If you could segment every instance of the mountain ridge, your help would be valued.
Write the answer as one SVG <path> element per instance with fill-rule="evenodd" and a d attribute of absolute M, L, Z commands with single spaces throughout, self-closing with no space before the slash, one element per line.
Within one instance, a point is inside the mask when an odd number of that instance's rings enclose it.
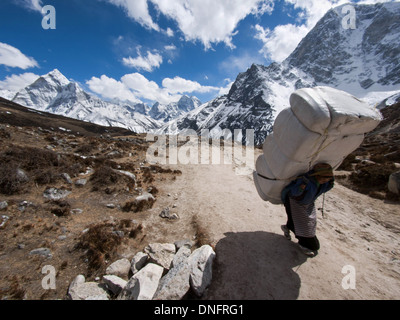
<path fill-rule="evenodd" d="M 357 26 L 355 30 L 342 28 L 342 21 L 341 6 L 329 10 L 325 15 L 307 35 L 288 58 L 281 63 L 274 62 L 267 66 L 253 64 L 247 71 L 239 74 L 227 95 L 209 102 L 198 111 L 189 113 L 163 126 L 157 133 L 177 134 L 186 129 L 193 129 L 199 133 L 205 129 L 209 129 L 211 137 L 216 138 L 221 136 L 226 129 L 232 132 L 236 129 L 255 129 L 255 144 L 262 144 L 268 134 L 272 132 L 274 120 L 279 112 L 289 106 L 289 96 L 298 89 L 320 85 L 329 86 L 346 91 L 374 105 L 400 91 L 400 71 L 400 47 L 397 42 L 389 39 L 400 39 L 400 3 L 389 3 L 391 4 L 355 5 L 357 15 Z M 216 117 L 213 122 L 206 117 L 212 112 Z M 242 137 L 242 143 L 248 143 Z"/>

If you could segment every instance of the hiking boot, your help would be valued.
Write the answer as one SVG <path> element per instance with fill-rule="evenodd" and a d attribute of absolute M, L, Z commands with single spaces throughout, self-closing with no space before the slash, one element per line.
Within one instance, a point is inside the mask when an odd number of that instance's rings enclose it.
<path fill-rule="evenodd" d="M 291 240 L 290 230 L 288 229 L 286 225 L 282 225 L 281 228 L 282 232 L 283 230 L 284 235 L 287 240 Z"/>
<path fill-rule="evenodd" d="M 299 247 L 302 252 L 306 255 L 312 257 L 313 257 L 317 254 L 315 252 L 299 244 Z"/>

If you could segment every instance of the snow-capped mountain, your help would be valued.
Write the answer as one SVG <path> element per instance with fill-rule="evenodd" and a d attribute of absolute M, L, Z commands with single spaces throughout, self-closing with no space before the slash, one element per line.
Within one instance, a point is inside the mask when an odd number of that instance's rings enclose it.
<path fill-rule="evenodd" d="M 58 70 L 56 69 L 45 75 L 40 77 L 33 83 L 16 93 L 6 90 L 0 91 L 0 96 L 27 107 L 98 124 L 108 126 L 123 127 L 138 133 L 150 132 L 158 128 L 164 123 L 183 115 L 201 105 L 200 100 L 195 97 L 182 96 L 178 102 L 165 105 L 155 103 L 151 108 L 147 105 L 143 103 L 134 103 L 130 101 L 122 101 L 115 99 L 109 102 L 101 100 L 97 97 L 86 92 L 75 82 L 69 80 Z"/>
<path fill-rule="evenodd" d="M 274 120 L 280 111 L 289 106 L 289 98 L 291 93 L 300 88 L 321 85 L 331 86 L 348 92 L 368 102 L 373 105 L 400 91 L 400 2 L 371 5 L 354 5 L 357 14 L 356 29 L 344 29 L 342 23 L 343 17 L 342 10 L 343 6 L 330 10 L 326 14 L 300 43 L 291 55 L 283 63 L 273 63 L 269 66 L 253 65 L 245 72 L 239 74 L 228 95 L 216 99 L 163 126 L 158 132 L 176 134 L 187 129 L 194 129 L 200 134 L 202 130 L 209 129 L 212 137 L 218 138 L 222 136 L 222 130 L 227 129 L 232 133 L 237 129 L 251 129 L 255 129 L 255 144 L 262 144 L 267 134 L 272 132 Z"/>
<path fill-rule="evenodd" d="M 161 121 L 165 123 L 177 118 L 198 107 L 201 105 L 201 101 L 196 97 L 190 97 L 183 95 L 178 102 L 165 105 L 157 102 L 155 103 L 148 113 L 153 119 Z"/>
<path fill-rule="evenodd" d="M 113 103 L 104 101 L 86 92 L 76 83 L 68 80 L 59 70 L 56 69 L 46 75 L 40 77 L 33 83 L 20 91 L 16 93 L 12 101 L 21 105 L 35 109 L 65 116 L 106 126 L 123 127 L 138 133 L 147 132 L 159 127 L 161 123 L 146 115 L 146 107 L 140 104 L 134 104 L 126 102 Z"/>

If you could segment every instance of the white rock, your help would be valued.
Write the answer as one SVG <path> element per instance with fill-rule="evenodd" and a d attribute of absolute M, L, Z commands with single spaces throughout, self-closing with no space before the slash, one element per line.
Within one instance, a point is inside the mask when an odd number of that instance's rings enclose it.
<path fill-rule="evenodd" d="M 139 252 L 132 258 L 131 263 L 131 270 L 134 276 L 138 271 L 144 267 L 147 262 L 149 258 L 149 257 L 146 253 L 142 252 Z"/>
<path fill-rule="evenodd" d="M 1 202 L 0 203 L 0 211 L 5 210 L 7 209 L 8 205 L 7 201 L 3 201 Z"/>
<path fill-rule="evenodd" d="M 109 300 L 108 294 L 107 293 L 98 283 L 92 282 L 87 282 L 83 283 L 76 284 L 71 288 L 69 290 L 69 295 L 72 300 Z"/>
<path fill-rule="evenodd" d="M 117 295 L 126 287 L 127 283 L 127 281 L 117 276 L 113 275 L 107 275 L 103 276 L 103 281 L 106 285 L 109 290 L 115 295 Z"/>
<path fill-rule="evenodd" d="M 130 261 L 128 259 L 124 258 L 119 260 L 118 260 L 111 264 L 106 270 L 106 274 L 109 275 L 113 275 L 124 278 L 128 276 L 131 265 Z"/>
<path fill-rule="evenodd" d="M 163 244 L 159 243 L 155 243 L 153 244 L 149 244 L 144 250 L 144 252 L 148 254 L 150 258 L 150 261 L 159 265 L 163 267 L 168 270 L 170 269 L 174 256 L 176 252 L 176 249 L 174 244 L 167 243 Z"/>
<path fill-rule="evenodd" d="M 189 258 L 190 268 L 191 266 L 190 280 L 190 284 L 194 292 L 197 296 L 201 297 L 205 291 L 206 288 L 211 284 L 212 278 L 212 267 L 213 261 L 215 257 L 215 253 L 211 246 L 205 245 L 200 248 L 195 250 Z"/>
<path fill-rule="evenodd" d="M 29 252 L 29 255 L 39 255 L 48 258 L 52 258 L 52 254 L 50 249 L 48 248 L 38 248 Z"/>
<path fill-rule="evenodd" d="M 120 300 L 152 300 L 153 297 L 157 289 L 164 270 L 161 266 L 151 263 L 149 263 L 131 278 L 124 289 L 120 294 L 117 299 Z"/>
<path fill-rule="evenodd" d="M 71 192 L 71 191 L 61 188 L 61 189 L 50 187 L 51 188 L 46 188 L 46 189 L 43 194 L 44 197 L 51 200 L 59 200 L 64 198 L 68 196 Z"/>
<path fill-rule="evenodd" d="M 190 279 L 191 268 L 188 259 L 191 254 L 191 250 L 187 246 L 182 246 L 177 253 L 174 258 L 173 262 L 173 266 L 171 269 L 161 280 L 156 293 L 153 298 L 156 300 L 181 300 L 186 294 L 190 288 L 189 277 Z"/>

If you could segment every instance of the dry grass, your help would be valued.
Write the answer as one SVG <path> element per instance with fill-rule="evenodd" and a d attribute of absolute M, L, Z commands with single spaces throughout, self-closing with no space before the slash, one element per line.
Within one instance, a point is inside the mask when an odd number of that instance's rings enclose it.
<path fill-rule="evenodd" d="M 88 260 L 88 271 L 89 275 L 95 271 L 105 267 L 105 261 L 114 258 L 117 247 L 121 244 L 122 240 L 117 234 L 113 233 L 113 229 L 114 225 L 110 223 L 102 223 L 90 227 L 80 238 L 80 240 L 77 246 L 78 249 L 85 249 L 86 251 L 85 255 Z"/>

